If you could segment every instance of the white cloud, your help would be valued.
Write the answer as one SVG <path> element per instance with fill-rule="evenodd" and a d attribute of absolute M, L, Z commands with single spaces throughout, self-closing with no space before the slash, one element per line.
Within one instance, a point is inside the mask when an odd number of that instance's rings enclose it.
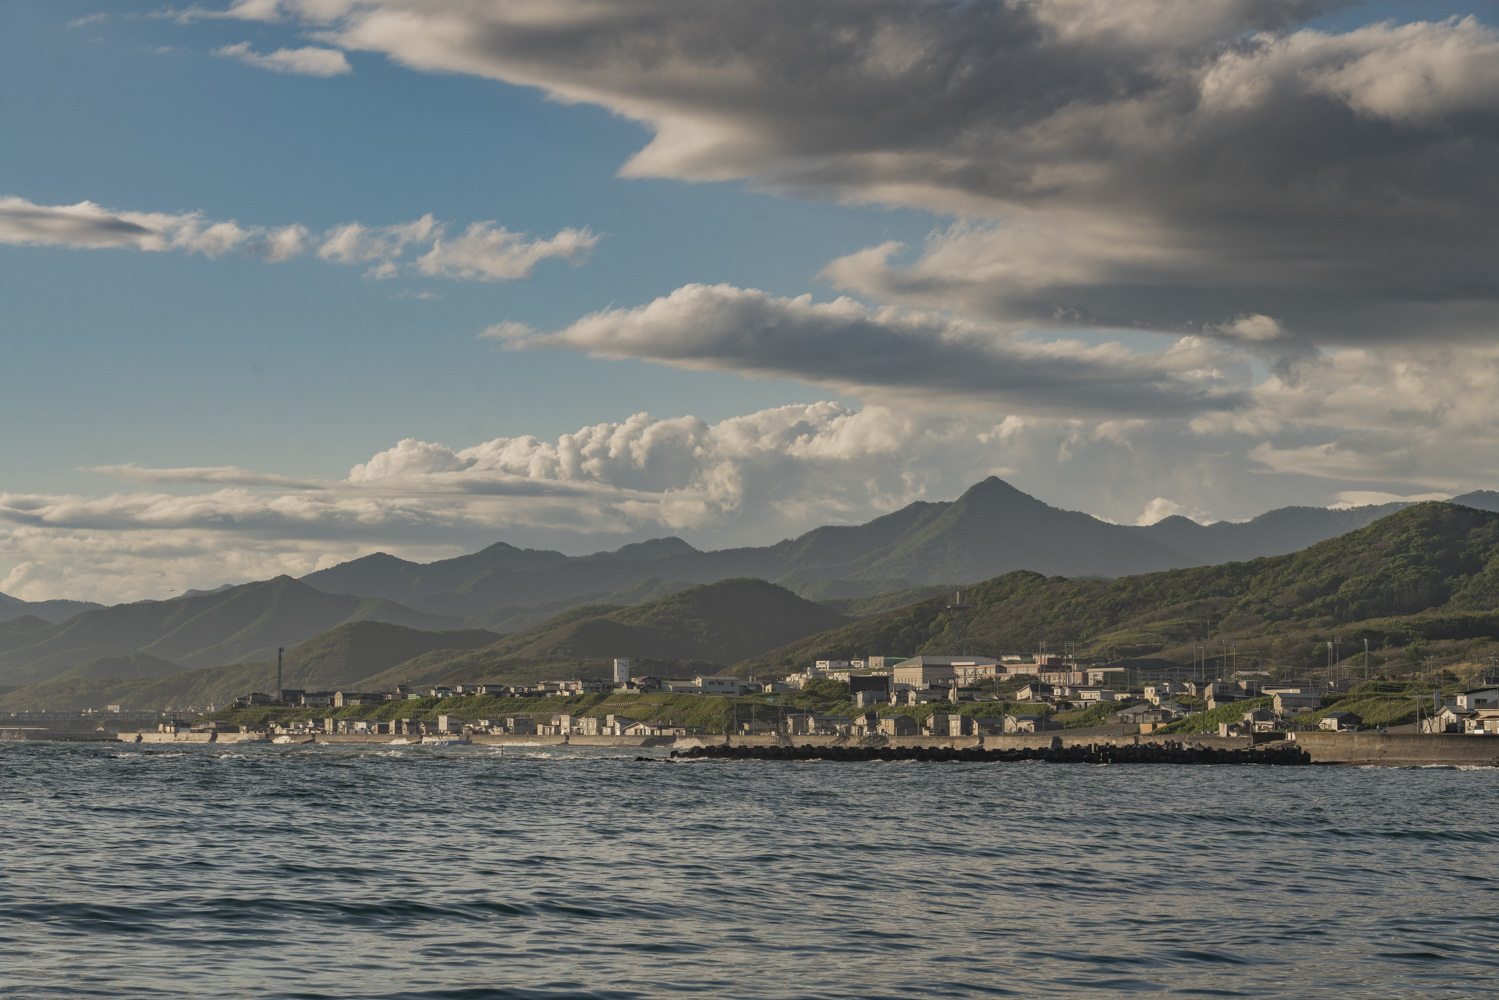
<path fill-rule="evenodd" d="M 349 74 L 353 71 L 344 53 L 340 50 L 320 47 L 283 48 L 264 54 L 253 52 L 248 41 L 224 46 L 214 50 L 215 55 L 233 58 L 249 65 L 277 72 L 318 77 L 330 77 Z"/>
<path fill-rule="evenodd" d="M 493 222 L 471 224 L 456 240 L 445 241 L 446 226 L 429 214 L 408 222 L 381 227 L 347 222 L 316 235 L 301 223 L 274 228 L 243 227 L 236 221 L 209 221 L 200 213 L 148 213 L 107 209 L 88 201 L 62 206 L 38 205 L 15 196 L 0 197 L 0 244 L 98 249 L 175 250 L 216 258 L 239 251 L 275 263 L 314 252 L 319 259 L 340 264 L 366 264 L 370 277 L 389 278 L 408 272 L 433 277 L 484 281 L 517 280 L 530 276 L 537 262 L 558 257 L 579 265 L 600 238 L 586 229 L 564 228 L 551 238 L 535 238 L 496 227 Z M 421 255 L 414 261 L 403 259 L 412 247 Z"/>
<path fill-rule="evenodd" d="M 1334 509 L 1342 509 L 1399 502 L 1406 503 L 1447 500 L 1451 498 L 1452 494 L 1443 492 L 1430 492 L 1404 495 L 1382 491 L 1348 490 L 1335 493 L 1335 502 L 1328 506 Z"/>
<path fill-rule="evenodd" d="M 1171 516 L 1185 516 L 1203 523 L 1207 523 L 1201 511 L 1194 510 L 1168 498 L 1156 497 L 1147 503 L 1139 516 L 1135 519 L 1134 524 L 1141 526 L 1151 525 Z"/>
<path fill-rule="evenodd" d="M 142 483 L 158 484 L 175 483 L 210 483 L 249 486 L 274 486 L 301 489 L 321 488 L 316 484 L 281 475 L 259 473 L 233 466 L 213 467 L 153 468 L 143 467 L 135 463 L 89 467 L 82 470 L 107 477 Z"/>
<path fill-rule="evenodd" d="M 880 391 L 904 394 L 937 406 L 963 400 L 1003 404 L 1009 411 L 1056 414 L 1165 415 L 1235 407 L 1243 401 L 1249 367 L 1202 338 L 1183 337 L 1165 351 L 1135 353 L 1116 343 L 1090 345 L 1074 340 L 1031 340 L 991 323 L 977 323 L 934 312 L 868 308 L 848 298 L 814 304 L 810 296 L 788 299 L 726 285 L 687 285 L 640 308 L 607 310 L 589 315 L 553 334 L 526 336 L 525 329 L 501 325 L 484 332 L 519 347 L 550 346 L 582 351 L 594 356 L 654 360 L 681 368 L 723 370 L 794 378 L 856 394 Z"/>
<path fill-rule="evenodd" d="M 514 233 L 491 222 L 473 223 L 460 235 L 448 240 L 435 238 L 431 249 L 415 262 L 419 273 L 431 276 L 489 281 L 516 280 L 529 277 L 537 263 L 544 259 L 559 258 L 579 265 L 586 260 L 599 240 L 598 236 L 585 229 L 564 229 L 549 240 L 528 240 L 524 234 Z"/>
<path fill-rule="evenodd" d="M 936 4 L 888 0 L 685 5 L 667 0 L 608 5 L 591 0 L 285 0 L 244 5 L 243 17 L 298 19 L 339 49 L 378 52 L 419 71 L 469 74 L 542 89 L 560 101 L 594 103 L 647 125 L 653 139 L 621 168 L 624 175 L 703 180 L 743 179 L 761 189 L 807 197 L 917 207 L 962 218 L 908 267 L 894 267 L 887 246 L 844 257 L 828 273 L 845 288 L 900 301 L 1034 325 L 1091 325 L 1202 333 L 1257 315 L 1272 317 L 1307 345 L 1349 345 L 1384 339 L 1481 338 L 1499 322 L 1492 223 L 1499 196 L 1499 33 L 1472 18 L 1370 26 L 1334 34 L 1304 26 L 1340 0 L 1030 0 L 1024 3 Z"/>
<path fill-rule="evenodd" d="M 13 567 L 0 590 L 29 600 L 66 594 L 105 600 L 132 599 L 277 572 L 299 572 L 378 549 L 427 558 L 475 549 L 498 539 L 584 551 L 667 533 L 682 533 L 710 546 L 769 541 L 828 522 L 863 521 L 922 497 L 947 498 L 998 469 L 994 449 L 975 444 L 990 428 L 981 421 L 903 414 L 876 407 L 855 412 L 832 402 L 774 408 L 713 423 L 690 417 L 655 419 L 645 414 L 579 429 L 549 442 L 530 436 L 498 438 L 464 449 L 408 439 L 354 467 L 346 478 L 311 483 L 229 467 L 193 469 L 101 468 L 96 472 L 144 483 L 202 483 L 225 487 L 187 495 L 147 492 L 84 496 L 0 494 L 0 563 Z"/>

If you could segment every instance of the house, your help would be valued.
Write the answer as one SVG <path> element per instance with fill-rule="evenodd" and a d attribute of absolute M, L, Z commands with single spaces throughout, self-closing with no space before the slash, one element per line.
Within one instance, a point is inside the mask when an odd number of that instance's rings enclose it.
<path fill-rule="evenodd" d="M 931 735 L 957 737 L 974 735 L 974 727 L 972 717 L 955 713 L 933 713 L 922 726 L 924 733 Z"/>
<path fill-rule="evenodd" d="M 384 693 L 364 693 L 339 691 L 334 693 L 333 702 L 333 707 L 361 706 L 382 703 L 385 699 Z"/>
<path fill-rule="evenodd" d="M 1319 729 L 1329 731 L 1349 731 L 1359 728 L 1363 723 L 1362 718 L 1353 712 L 1345 711 L 1337 711 L 1326 714 L 1318 723 Z"/>
<path fill-rule="evenodd" d="M 736 696 L 745 693 L 745 684 L 737 678 L 730 676 L 705 676 L 699 675 L 694 680 L 701 694 L 710 695 L 727 695 Z"/>
<path fill-rule="evenodd" d="M 854 720 L 849 717 L 827 715 L 823 716 L 811 715 L 809 722 L 809 735 L 835 735 L 849 732 L 853 726 Z"/>
<path fill-rule="evenodd" d="M 659 730 L 652 724 L 639 721 L 633 721 L 620 727 L 619 735 L 626 736 L 642 737 L 659 735 Z"/>
<path fill-rule="evenodd" d="M 854 735 L 863 736 L 871 736 L 879 733 L 879 719 L 878 714 L 872 711 L 863 713 L 855 717 L 851 730 Z"/>
<path fill-rule="evenodd" d="M 1023 702 L 1046 702 L 1052 700 L 1056 695 L 1056 690 L 1054 686 L 1037 680 L 1030 683 L 1021 688 L 1016 695 L 1016 700 Z"/>
<path fill-rule="evenodd" d="M 1469 711 L 1484 708 L 1499 708 L 1499 689 L 1493 688 L 1480 688 L 1463 692 L 1457 695 L 1454 700 L 1457 708 L 1463 711 Z"/>
<path fill-rule="evenodd" d="M 670 693 L 689 694 L 699 694 L 703 693 L 701 688 L 695 679 L 669 678 L 662 678 L 661 685 L 663 690 Z"/>
<path fill-rule="evenodd" d="M 1004 732 L 1008 734 L 1035 732 L 1044 727 L 1042 716 L 1030 714 L 1008 714 L 1004 717 L 1003 724 Z"/>
<path fill-rule="evenodd" d="M 1242 724 L 1241 728 L 1251 732 L 1268 732 L 1275 731 L 1282 721 L 1272 710 L 1262 708 L 1244 712 L 1241 719 Z"/>
<path fill-rule="evenodd" d="M 1171 712 L 1158 706 L 1146 704 L 1140 704 L 1124 708 L 1110 717 L 1110 722 L 1119 724 L 1162 723 L 1172 721 L 1174 717 Z"/>
<path fill-rule="evenodd" d="M 998 717 L 973 717 L 975 734 L 984 736 L 999 735 L 1006 732 L 1006 716 Z"/>
<path fill-rule="evenodd" d="M 880 719 L 878 725 L 879 734 L 889 737 L 912 736 L 918 735 L 919 728 L 915 718 L 902 714 L 884 717 Z"/>
<path fill-rule="evenodd" d="M 1499 708 L 1483 708 L 1474 710 L 1464 720 L 1464 732 L 1469 735 L 1482 736 L 1488 736 L 1499 735 Z"/>
<path fill-rule="evenodd" d="M 1313 711 L 1321 707 L 1322 697 L 1319 692 L 1300 689 L 1284 689 L 1274 694 L 1273 707 L 1276 714 L 1284 717 Z"/>
<path fill-rule="evenodd" d="M 1104 688 L 1079 687 L 1074 692 L 1078 700 L 1084 705 L 1090 705 L 1102 702 L 1114 702 L 1120 700 L 1121 696 L 1117 691 Z"/>
<path fill-rule="evenodd" d="M 1146 685 L 1144 689 L 1144 698 L 1153 705 L 1160 705 L 1162 701 L 1171 701 L 1178 695 L 1187 693 L 1186 685 L 1168 681 L 1162 681 Z"/>
<path fill-rule="evenodd" d="M 536 723 L 534 717 L 529 715 L 518 715 L 505 718 L 505 728 L 507 732 L 519 735 L 535 735 L 537 731 Z"/>

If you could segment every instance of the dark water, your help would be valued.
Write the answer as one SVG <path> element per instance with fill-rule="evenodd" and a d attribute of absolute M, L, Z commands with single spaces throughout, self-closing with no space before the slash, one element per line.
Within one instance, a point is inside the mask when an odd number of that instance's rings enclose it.
<path fill-rule="evenodd" d="M 0 997 L 611 997 L 1109 997 L 1131 995 L 1287 997 L 1472 997 L 1498 993 L 1499 771 L 920 764 L 638 763 L 618 752 L 457 748 L 59 746 L 0 743 Z"/>

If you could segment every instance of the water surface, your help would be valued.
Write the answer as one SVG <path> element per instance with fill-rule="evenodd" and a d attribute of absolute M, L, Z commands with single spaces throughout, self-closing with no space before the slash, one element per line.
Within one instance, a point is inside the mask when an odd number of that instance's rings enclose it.
<path fill-rule="evenodd" d="M 1014 764 L 639 762 L 623 751 L 497 747 L 43 745 L 0 743 L 0 997 L 452 998 L 819 997 L 1475 997 L 1496 992 L 1499 771 Z"/>

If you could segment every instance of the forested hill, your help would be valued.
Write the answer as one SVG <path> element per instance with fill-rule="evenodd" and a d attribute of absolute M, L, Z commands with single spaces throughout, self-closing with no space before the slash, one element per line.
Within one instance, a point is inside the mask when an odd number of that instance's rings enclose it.
<path fill-rule="evenodd" d="M 778 649 L 739 665 L 741 672 L 787 669 L 818 658 L 957 652 L 964 630 L 970 652 L 1030 651 L 1040 643 L 1077 642 L 1079 654 L 1091 658 L 1155 655 L 1192 662 L 1194 644 L 1206 636 L 1211 653 L 1218 654 L 1224 641 L 1239 641 L 1238 656 L 1290 664 L 1316 660 L 1319 643 L 1335 635 L 1351 647 L 1367 638 L 1375 649 L 1405 648 L 1412 643 L 1499 637 L 1499 514 L 1443 503 L 1424 503 L 1401 510 L 1368 526 L 1289 555 L 1107 580 L 1050 578 L 1031 572 L 1013 572 L 965 589 L 963 611 L 952 610 L 947 596 L 920 601 Z"/>

